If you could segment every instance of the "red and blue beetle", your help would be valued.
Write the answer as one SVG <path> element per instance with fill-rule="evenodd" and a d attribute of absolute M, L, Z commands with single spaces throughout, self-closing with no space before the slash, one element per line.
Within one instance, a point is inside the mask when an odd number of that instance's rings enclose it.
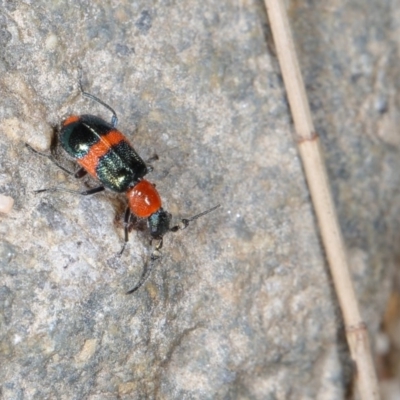
<path fill-rule="evenodd" d="M 113 115 L 110 123 L 94 115 L 72 115 L 63 121 L 59 134 L 59 140 L 62 147 L 79 165 L 80 169 L 74 173 L 67 170 L 62 166 L 50 155 L 39 152 L 26 143 L 29 149 L 36 153 L 52 160 L 55 164 L 68 173 L 80 178 L 88 173 L 102 183 L 100 186 L 81 192 L 75 192 L 84 195 L 90 195 L 108 189 L 115 192 L 126 194 L 128 203 L 124 217 L 125 242 L 119 254 L 123 252 L 128 241 L 130 221 L 132 215 L 140 219 L 147 219 L 147 223 L 151 240 L 157 242 L 150 261 L 146 266 L 140 279 L 136 286 L 126 293 L 131 294 L 141 287 L 150 274 L 153 262 L 159 258 L 164 236 L 167 232 L 174 232 L 187 227 L 189 223 L 210 212 L 214 211 L 219 205 L 187 219 L 182 219 L 180 225 L 170 227 L 171 214 L 163 209 L 160 196 L 154 185 L 142 178 L 153 169 L 147 165 L 130 144 L 125 136 L 116 128 L 118 121 L 116 113 L 111 107 L 95 96 L 84 91 L 79 80 L 80 89 L 83 95 L 99 103 L 109 110 Z M 71 191 L 57 187 L 39 190 L 35 193 L 54 190 Z"/>

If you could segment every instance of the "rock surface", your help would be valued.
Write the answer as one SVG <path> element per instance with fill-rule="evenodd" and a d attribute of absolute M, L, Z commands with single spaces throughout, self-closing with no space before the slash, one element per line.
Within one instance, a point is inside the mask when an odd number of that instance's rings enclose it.
<path fill-rule="evenodd" d="M 353 376 L 340 316 L 297 151 L 290 115 L 262 1 L 136 1 L 132 2 L 76 1 L 60 2 L 2 1 L 0 9 L 0 89 L 3 97 L 0 112 L 0 193 L 15 198 L 12 213 L 0 216 L 0 367 L 1 398 L 9 399 L 343 399 Z M 390 285 L 400 240 L 400 197 L 399 72 L 400 12 L 394 0 L 338 1 L 328 3 L 294 2 L 287 4 L 317 130 L 322 142 L 362 312 L 374 340 Z M 34 194 L 35 189 L 58 186 L 74 189 L 96 185 L 92 180 L 74 181 L 47 160 L 26 150 L 25 141 L 40 151 L 48 151 L 54 127 L 70 113 L 91 113 L 110 119 L 109 111 L 80 96 L 77 83 L 80 68 L 85 88 L 111 105 L 118 113 L 120 130 L 126 133 L 143 159 L 159 156 L 148 179 L 157 184 L 167 210 L 179 221 L 221 202 L 222 208 L 190 225 L 186 230 L 166 237 L 162 257 L 145 286 L 131 297 L 124 294 L 137 280 L 150 253 L 146 235 L 133 233 L 123 257 L 116 257 L 124 237 L 120 218 L 125 198 L 109 192 L 86 198 L 63 192 Z M 71 160 L 60 158 L 72 169 Z"/>

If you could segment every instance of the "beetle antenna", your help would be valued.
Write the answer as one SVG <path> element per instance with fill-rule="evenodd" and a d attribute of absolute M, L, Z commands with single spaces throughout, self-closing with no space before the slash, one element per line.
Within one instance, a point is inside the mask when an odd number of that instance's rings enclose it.
<path fill-rule="evenodd" d="M 190 222 L 194 221 L 203 216 L 215 210 L 221 206 L 219 203 L 218 205 L 217 205 L 190 218 L 186 219 L 182 219 L 180 225 L 177 225 L 171 228 L 170 229 L 171 232 L 177 232 L 178 230 L 182 230 L 186 228 L 189 224 Z"/>
<path fill-rule="evenodd" d="M 188 219 L 186 219 L 190 222 L 195 220 L 209 213 L 210 213 L 215 210 L 221 206 L 220 204 L 219 204 L 215 206 L 194 216 Z"/>

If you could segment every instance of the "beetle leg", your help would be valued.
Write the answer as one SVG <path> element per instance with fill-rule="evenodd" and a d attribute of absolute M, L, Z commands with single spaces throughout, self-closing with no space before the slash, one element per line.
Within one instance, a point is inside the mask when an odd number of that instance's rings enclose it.
<path fill-rule="evenodd" d="M 87 173 L 87 172 L 83 167 L 81 168 L 74 173 L 74 177 L 78 179 L 79 179 L 86 175 Z"/>
<path fill-rule="evenodd" d="M 71 176 L 73 176 L 78 179 L 79 179 L 86 175 L 87 171 L 83 168 L 78 169 L 76 172 L 72 172 L 67 169 L 60 164 L 58 162 L 51 154 L 48 154 L 41 152 L 38 151 L 28 144 L 26 142 L 25 145 L 29 150 L 38 155 L 47 158 L 52 162 L 59 168 Z"/>
<path fill-rule="evenodd" d="M 116 113 L 113 108 L 97 97 L 89 93 L 84 91 L 81 80 L 81 76 L 80 75 L 78 81 L 79 83 L 79 87 L 82 94 L 84 96 L 91 99 L 96 102 L 100 104 L 109 110 L 112 114 L 111 124 L 113 128 L 117 128 L 116 127 L 118 123 L 118 118 Z"/>
<path fill-rule="evenodd" d="M 155 247 L 154 251 L 153 252 L 150 257 L 150 262 L 146 263 L 146 264 L 141 277 L 139 281 L 134 288 L 130 289 L 126 294 L 130 294 L 136 291 L 146 282 L 150 275 L 152 270 L 155 263 L 161 256 L 160 249 L 161 249 L 163 244 L 163 240 L 161 239 L 160 239 Z"/>
<path fill-rule="evenodd" d="M 57 161 L 52 155 L 41 152 L 38 151 L 29 145 L 30 144 L 25 143 L 25 146 L 31 151 L 36 154 L 49 159 L 52 162 L 58 167 L 65 172 L 70 175 L 74 175 L 74 172 L 72 172 L 67 169 L 57 162 Z"/>
<path fill-rule="evenodd" d="M 95 188 L 94 188 L 83 191 L 78 191 L 70 190 L 65 188 L 55 187 L 43 189 L 36 190 L 33 192 L 37 193 L 40 193 L 48 191 L 50 192 L 61 191 L 75 194 L 84 195 L 82 196 L 91 195 L 105 190 L 105 186 L 100 186 Z"/>
<path fill-rule="evenodd" d="M 119 256 L 121 256 L 123 253 L 127 243 L 129 239 L 129 225 L 131 214 L 130 208 L 128 206 L 125 211 L 124 218 L 124 243 L 121 250 L 118 255 Z"/>

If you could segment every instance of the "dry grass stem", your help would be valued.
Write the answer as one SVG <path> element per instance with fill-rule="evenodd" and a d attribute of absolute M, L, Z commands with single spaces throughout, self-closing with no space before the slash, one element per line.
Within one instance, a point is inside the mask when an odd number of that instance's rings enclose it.
<path fill-rule="evenodd" d="M 335 288 L 345 322 L 347 339 L 352 357 L 355 363 L 356 384 L 361 400 L 379 399 L 378 384 L 371 354 L 367 329 L 361 317 L 350 274 L 346 252 L 331 194 L 325 166 L 318 138 L 315 132 L 311 116 L 309 105 L 294 46 L 286 11 L 282 0 L 265 0 L 265 2 L 284 81 L 299 142 L 299 149 L 312 199 L 319 225 L 322 239 L 326 252 Z"/>

